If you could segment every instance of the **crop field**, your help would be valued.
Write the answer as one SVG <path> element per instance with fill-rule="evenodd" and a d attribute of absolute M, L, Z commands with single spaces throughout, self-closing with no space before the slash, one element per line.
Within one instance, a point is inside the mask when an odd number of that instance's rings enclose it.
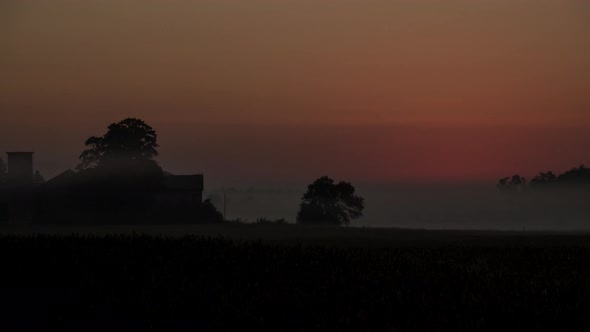
<path fill-rule="evenodd" d="M 358 330 L 426 331 L 431 330 L 588 330 L 590 318 L 590 235 L 578 233 L 524 233 L 394 230 L 302 227 L 291 225 L 204 225 L 134 228 L 58 228 L 4 227 L 0 229 L 0 322 L 1 326 L 99 329 L 110 328 L 154 329 L 159 330 L 191 329 Z"/>

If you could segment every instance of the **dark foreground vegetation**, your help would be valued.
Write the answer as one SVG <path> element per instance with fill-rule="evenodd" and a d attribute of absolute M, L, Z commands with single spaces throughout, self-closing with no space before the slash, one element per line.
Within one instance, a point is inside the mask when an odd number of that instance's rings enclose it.
<path fill-rule="evenodd" d="M 57 329 L 72 328 L 162 329 L 169 330 L 190 328 L 205 329 L 340 330 L 587 330 L 590 320 L 590 249 L 587 236 L 573 236 L 575 245 L 567 246 L 567 235 L 539 235 L 538 241 L 515 241 L 513 236 L 509 245 L 503 245 L 502 236 L 490 237 L 483 245 L 460 241 L 441 242 L 437 245 L 424 245 L 427 241 L 397 246 L 393 243 L 379 246 L 347 245 L 320 245 L 303 241 L 280 242 L 191 236 L 163 237 L 133 234 L 121 235 L 0 235 L 0 259 L 2 266 L 0 277 L 0 325 L 49 326 Z M 441 232 L 433 234 L 440 237 L 457 235 Z M 425 233 L 416 232 L 419 239 Z"/>

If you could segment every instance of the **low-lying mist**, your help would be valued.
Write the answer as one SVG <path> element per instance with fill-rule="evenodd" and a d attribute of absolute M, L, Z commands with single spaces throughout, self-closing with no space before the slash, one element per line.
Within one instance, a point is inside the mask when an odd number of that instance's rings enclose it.
<path fill-rule="evenodd" d="M 357 185 L 357 192 L 366 199 L 365 217 L 352 221 L 350 227 L 391 227 L 437 229 L 502 230 L 590 230 L 590 206 L 588 202 L 588 192 L 575 190 L 514 192 L 501 192 L 493 184 L 461 185 L 440 184 L 434 185 Z M 239 219 L 244 222 L 256 222 L 257 218 L 277 219 L 284 218 L 289 222 L 295 222 L 297 212 L 305 187 L 298 188 L 290 187 L 275 188 L 225 189 L 227 219 Z M 219 189 L 206 192 L 205 197 L 209 196 L 219 209 L 223 210 L 223 191 Z"/>

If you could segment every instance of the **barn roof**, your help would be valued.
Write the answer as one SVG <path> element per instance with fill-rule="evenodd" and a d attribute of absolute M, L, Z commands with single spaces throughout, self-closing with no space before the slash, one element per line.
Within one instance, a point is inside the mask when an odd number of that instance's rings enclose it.
<path fill-rule="evenodd" d="M 65 185 L 70 184 L 75 181 L 77 173 L 71 170 L 66 170 L 53 178 L 47 181 L 46 184 L 51 185 Z"/>
<path fill-rule="evenodd" d="M 163 184 L 167 191 L 185 192 L 190 191 L 203 191 L 204 187 L 203 174 L 193 175 L 174 175 L 170 173 L 165 173 Z M 71 170 L 67 170 L 46 182 L 46 185 L 53 186 L 67 186 L 72 184 L 77 181 L 79 174 Z"/>

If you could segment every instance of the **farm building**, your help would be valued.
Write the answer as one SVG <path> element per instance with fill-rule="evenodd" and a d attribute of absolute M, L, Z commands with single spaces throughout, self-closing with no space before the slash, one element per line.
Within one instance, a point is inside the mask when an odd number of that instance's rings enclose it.
<path fill-rule="evenodd" d="M 143 178 L 123 185 L 118 182 L 125 182 L 125 177 L 109 176 L 91 178 L 88 173 L 67 170 L 44 183 L 34 183 L 33 168 L 33 152 L 12 152 L 8 153 L 6 181 L 0 184 L 0 220 L 11 223 L 78 222 L 92 222 L 95 217 L 112 219 L 124 218 L 127 223 L 131 218 L 138 219 L 134 222 L 148 221 L 150 217 L 160 217 L 167 216 L 191 218 L 202 205 L 204 184 L 203 175 L 175 175 L 165 172 L 155 180 L 151 179 L 149 185 L 141 182 Z"/>

